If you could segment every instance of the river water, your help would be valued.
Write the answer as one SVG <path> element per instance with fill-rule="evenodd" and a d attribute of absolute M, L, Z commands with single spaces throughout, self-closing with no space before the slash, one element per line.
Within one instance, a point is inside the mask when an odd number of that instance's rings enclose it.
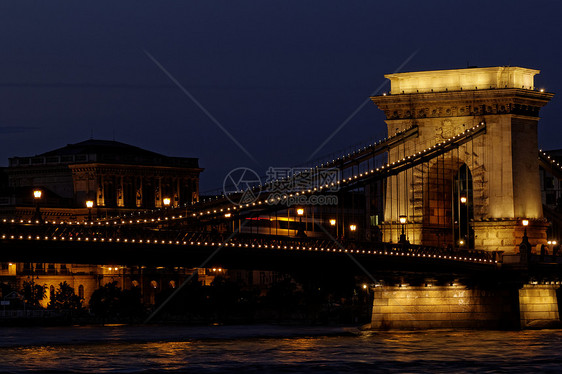
<path fill-rule="evenodd" d="M 451 330 L 400 332 L 362 332 L 354 328 L 261 326 L 213 326 L 205 327 L 149 326 L 97 326 L 93 327 L 17 328 L 3 327 L 0 345 L 0 372 L 68 372 L 87 373 L 91 372 L 114 373 L 188 372 L 201 373 L 232 372 L 257 373 L 279 372 L 288 373 L 357 372 L 447 373 L 454 372 L 478 373 L 489 372 L 527 373 L 532 372 L 562 372 L 562 330 L 510 331 L 455 331 Z"/>

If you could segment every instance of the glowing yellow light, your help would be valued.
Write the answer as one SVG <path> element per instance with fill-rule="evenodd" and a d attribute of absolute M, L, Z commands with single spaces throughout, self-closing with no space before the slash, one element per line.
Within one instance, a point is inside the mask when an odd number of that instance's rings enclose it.
<path fill-rule="evenodd" d="M 42 196 L 42 191 L 40 190 L 34 190 L 33 193 L 34 198 L 36 199 L 40 199 Z"/>
<path fill-rule="evenodd" d="M 349 227 L 351 231 L 356 231 L 357 227 L 355 224 L 351 224 Z"/>
<path fill-rule="evenodd" d="M 404 216 L 400 216 L 399 219 L 400 224 L 405 224 L 406 222 L 406 217 Z"/>
<path fill-rule="evenodd" d="M 231 217 L 231 213 L 227 213 L 223 216 L 225 216 L 225 218 L 230 218 Z"/>
<path fill-rule="evenodd" d="M 297 210 L 297 214 L 299 215 L 303 215 L 304 213 L 304 209 L 300 208 L 298 209 Z"/>
<path fill-rule="evenodd" d="M 330 221 L 329 221 L 331 226 L 335 226 L 336 224 L 336 219 L 330 219 Z"/>
<path fill-rule="evenodd" d="M 367 289 L 368 288 L 367 284 L 364 284 L 362 285 L 363 289 Z"/>
<path fill-rule="evenodd" d="M 464 204 L 467 202 L 467 198 L 465 196 L 461 196 L 460 201 L 463 205 Z"/>
<path fill-rule="evenodd" d="M 92 208 L 94 204 L 95 203 L 91 200 L 87 200 L 89 201 L 86 201 L 86 207 L 88 208 Z"/>
<path fill-rule="evenodd" d="M 165 197 L 164 199 L 163 197 L 163 202 L 164 206 L 169 206 L 171 202 L 171 199 L 169 197 Z"/>
<path fill-rule="evenodd" d="M 524 226 L 528 226 L 529 222 L 529 220 L 525 219 L 523 220 L 522 221 L 522 225 Z"/>

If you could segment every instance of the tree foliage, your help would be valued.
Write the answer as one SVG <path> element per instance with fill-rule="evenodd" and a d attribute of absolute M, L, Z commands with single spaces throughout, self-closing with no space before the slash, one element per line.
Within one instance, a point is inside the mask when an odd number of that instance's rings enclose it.
<path fill-rule="evenodd" d="M 40 307 L 40 303 L 46 296 L 46 285 L 41 285 L 37 284 L 32 280 L 30 281 L 24 281 L 21 292 L 24 298 L 24 302 L 29 306 L 34 307 Z"/>
<path fill-rule="evenodd" d="M 90 300 L 90 308 L 93 314 L 104 319 L 109 318 L 114 318 L 127 317 L 131 319 L 137 317 L 141 317 L 144 311 L 144 308 L 141 301 L 141 293 L 139 287 L 134 287 L 129 290 L 122 290 L 117 286 L 117 282 L 115 281 L 105 285 L 94 291 Z"/>
<path fill-rule="evenodd" d="M 54 295 L 51 295 L 51 299 L 48 306 L 49 309 L 62 310 L 78 310 L 82 309 L 82 304 L 79 296 L 76 295 L 73 288 L 65 281 L 60 283 L 58 288 L 55 291 Z"/>

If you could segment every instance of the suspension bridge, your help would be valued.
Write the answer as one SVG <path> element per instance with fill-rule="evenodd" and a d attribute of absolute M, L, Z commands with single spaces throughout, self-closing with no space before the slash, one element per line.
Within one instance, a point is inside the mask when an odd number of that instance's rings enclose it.
<path fill-rule="evenodd" d="M 520 305 L 518 310 L 528 319 L 559 320 L 555 294 L 560 274 L 560 261 L 546 240 L 550 220 L 555 227 L 559 219 L 556 214 L 543 209 L 540 190 L 539 166 L 559 179 L 562 175 L 560 164 L 538 149 L 537 130 L 539 109 L 551 99 L 553 94 L 534 89 L 533 78 L 537 70 L 505 67 L 390 74 L 391 91 L 371 99 L 386 115 L 388 137 L 341 156 L 277 179 L 254 183 L 246 188 L 204 199 L 185 206 L 139 211 L 131 214 L 81 221 L 5 218 L 0 222 L 0 255 L 4 260 L 138 265 L 149 264 L 279 270 L 322 265 L 335 270 L 346 262 L 375 283 L 402 279 L 389 294 L 374 294 L 387 301 L 386 305 L 373 305 L 373 328 L 392 327 L 432 326 L 416 316 L 414 325 L 391 317 L 397 310 L 389 307 L 388 300 L 403 292 L 410 280 L 423 278 L 425 283 L 448 274 L 447 287 L 458 287 L 458 280 L 481 287 L 496 287 L 503 282 L 529 295 L 534 282 L 542 282 L 542 295 L 548 296 L 548 314 L 533 314 Z M 481 309 L 479 317 L 496 321 L 503 318 L 499 311 L 485 307 L 477 293 L 466 296 L 471 304 Z M 466 320 L 466 315 L 455 302 L 448 314 L 437 317 L 448 321 Z M 326 201 L 329 196 L 331 204 L 307 204 L 311 201 Z M 413 291 L 416 298 L 428 289 L 417 288 Z M 443 298 L 453 298 L 448 290 L 442 289 Z"/>

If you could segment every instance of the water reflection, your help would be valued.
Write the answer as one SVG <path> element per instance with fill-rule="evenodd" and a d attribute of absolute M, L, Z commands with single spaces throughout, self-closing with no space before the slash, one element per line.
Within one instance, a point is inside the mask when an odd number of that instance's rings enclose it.
<path fill-rule="evenodd" d="M 392 372 L 501 372 L 560 371 L 562 359 L 560 348 L 562 341 L 562 331 L 553 330 L 533 331 L 471 331 L 367 332 L 352 336 L 297 336 L 259 337 L 263 332 L 257 327 L 246 327 L 237 329 L 219 328 L 211 330 L 187 328 L 161 328 L 153 326 L 139 329 L 118 326 L 111 329 L 89 328 L 80 330 L 50 329 L 6 330 L 12 338 L 12 346 L 0 347 L 0 371 L 21 372 L 29 370 L 41 371 L 116 372 L 176 371 L 217 372 L 227 370 L 251 372 L 275 371 L 294 372 L 335 372 L 381 370 Z M 50 340 L 50 344 L 31 346 L 27 344 L 30 338 L 33 334 L 35 341 Z M 217 339 L 209 339 L 212 335 L 200 336 L 212 330 Z M 14 346 L 13 342 L 21 341 L 21 346 Z M 240 331 L 245 331 L 246 335 L 240 337 Z"/>

